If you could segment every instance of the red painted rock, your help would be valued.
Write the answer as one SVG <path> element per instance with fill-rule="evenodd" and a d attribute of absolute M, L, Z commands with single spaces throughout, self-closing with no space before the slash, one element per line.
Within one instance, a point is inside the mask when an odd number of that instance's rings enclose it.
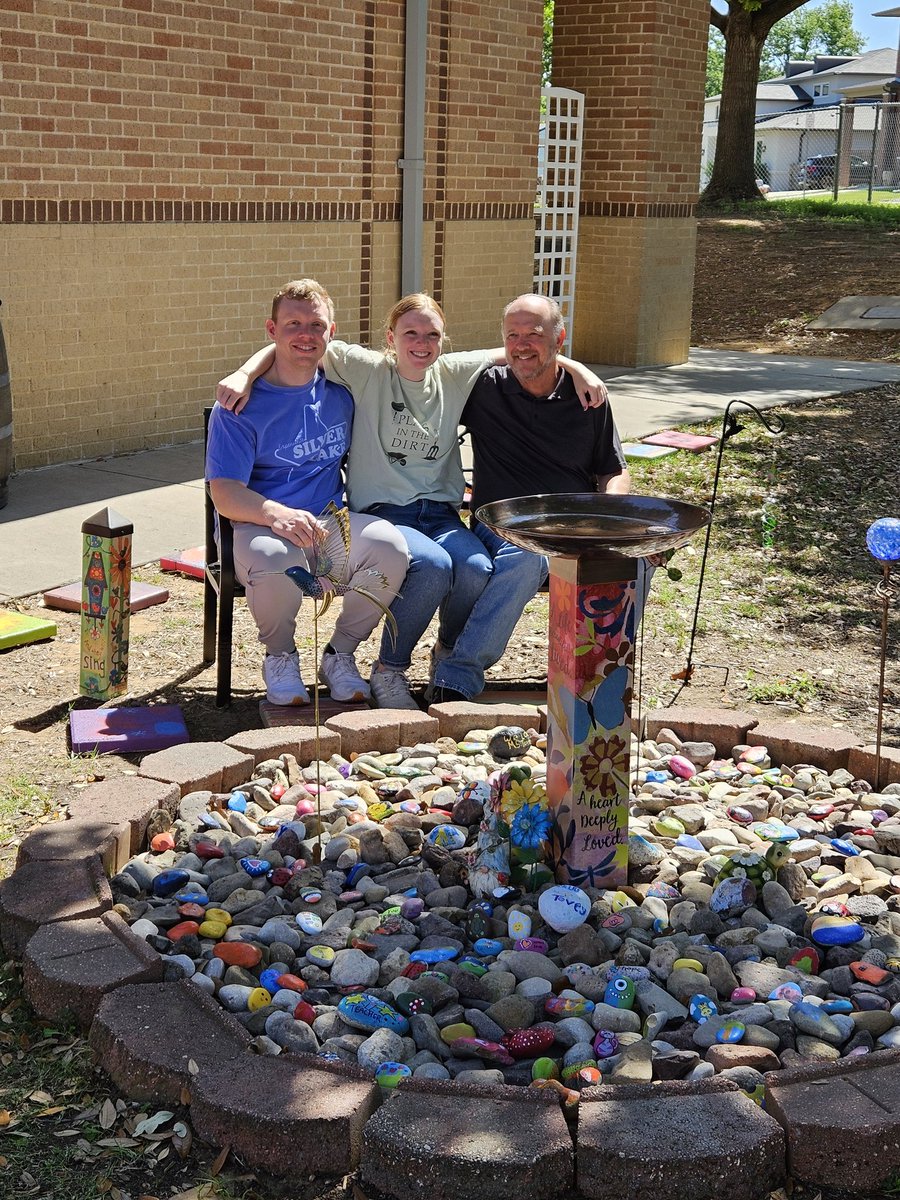
<path fill-rule="evenodd" d="M 279 988 L 299 992 L 307 990 L 308 985 L 303 979 L 291 973 L 284 973 L 277 978 L 277 984 Z"/>
<path fill-rule="evenodd" d="M 270 881 L 272 886 L 283 887 L 289 882 L 292 877 L 292 872 L 290 868 L 281 866 L 274 869 L 271 874 Z"/>
<path fill-rule="evenodd" d="M 213 948 L 213 955 L 223 961 L 228 965 L 237 966 L 245 968 L 252 968 L 258 965 L 262 957 L 261 949 L 245 942 L 235 941 L 233 942 L 220 942 Z"/>
<path fill-rule="evenodd" d="M 284 785 L 280 783 L 274 783 L 270 790 L 270 794 L 273 800 L 279 801 L 284 796 L 286 789 Z"/>
<path fill-rule="evenodd" d="M 150 844 L 152 851 L 159 853 L 175 849 L 175 839 L 171 832 L 166 831 L 158 834 L 153 837 Z"/>
<path fill-rule="evenodd" d="M 312 1005 L 302 999 L 296 1006 L 293 1012 L 293 1016 L 295 1020 L 302 1021 L 312 1026 L 317 1016 L 316 1010 Z"/>
<path fill-rule="evenodd" d="M 167 936 L 171 941 L 176 942 L 185 936 L 197 934 L 199 929 L 198 922 L 191 920 L 185 920 L 171 927 L 167 932 Z"/>
<path fill-rule="evenodd" d="M 401 971 L 401 976 L 412 979 L 415 979 L 427 969 L 427 964 L 420 962 L 411 962 Z"/>
<path fill-rule="evenodd" d="M 193 852 L 202 860 L 218 859 L 224 857 L 224 850 L 212 842 L 202 841 L 198 841 L 193 848 Z"/>
<path fill-rule="evenodd" d="M 503 1044 L 511 1056 L 516 1059 L 535 1058 L 542 1056 L 554 1043 L 555 1036 L 552 1028 L 546 1026 L 515 1030 L 503 1039 Z"/>
<path fill-rule="evenodd" d="M 186 902 L 178 906 L 178 911 L 181 916 L 188 920 L 195 920 L 201 922 L 206 918 L 206 910 L 204 906 L 191 902 Z"/>
<path fill-rule="evenodd" d="M 871 963 L 858 961 L 850 963 L 850 969 L 856 979 L 874 986 L 878 986 L 891 978 L 891 974 Z"/>

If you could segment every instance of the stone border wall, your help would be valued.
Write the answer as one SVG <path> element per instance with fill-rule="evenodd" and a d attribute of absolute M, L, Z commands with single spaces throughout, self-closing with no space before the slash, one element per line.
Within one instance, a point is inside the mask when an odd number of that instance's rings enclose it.
<path fill-rule="evenodd" d="M 361 1181 L 398 1200 L 468 1200 L 475 1191 L 486 1200 L 551 1200 L 575 1189 L 587 1200 L 616 1200 L 623 1195 L 665 1193 L 674 1200 L 755 1200 L 792 1179 L 814 1185 L 870 1192 L 900 1169 L 900 1051 L 880 1051 L 835 1068 L 816 1065 L 768 1074 L 765 1112 L 728 1080 L 596 1087 L 583 1092 L 578 1109 L 563 1111 L 552 1092 L 412 1079 L 386 1097 L 363 1071 L 304 1056 L 254 1057 L 249 1070 L 250 1037 L 240 1023 L 188 982 L 163 982 L 163 963 L 114 911 L 108 878 L 142 847 L 150 814 L 159 807 L 175 815 L 181 796 L 197 791 L 220 792 L 246 780 L 255 764 L 288 750 L 307 764 L 313 756 L 314 730 L 288 727 L 246 731 L 220 743 L 193 743 L 144 757 L 139 773 L 90 785 L 70 804 L 68 821 L 43 827 L 22 841 L 14 873 L 0 887 L 0 939 L 7 953 L 23 961 L 27 999 L 43 1019 L 72 1011 L 107 1074 L 125 1096 L 176 1104 L 187 1094 L 197 1136 L 216 1145 L 229 1145 L 247 1164 L 275 1175 L 360 1173 Z M 766 745 L 775 759 L 875 778 L 876 752 L 845 731 L 763 721 L 732 710 L 684 708 L 653 711 L 647 718 L 648 737 L 670 727 L 684 739 L 711 741 L 722 756 L 747 740 Z M 407 744 L 441 735 L 457 738 L 485 717 L 484 705 L 433 705 L 428 714 L 359 712 L 331 718 L 321 733 L 327 754 Z M 490 709 L 494 723 L 533 723 L 534 708 L 499 704 Z M 881 783 L 900 782 L 900 750 L 882 750 Z"/>

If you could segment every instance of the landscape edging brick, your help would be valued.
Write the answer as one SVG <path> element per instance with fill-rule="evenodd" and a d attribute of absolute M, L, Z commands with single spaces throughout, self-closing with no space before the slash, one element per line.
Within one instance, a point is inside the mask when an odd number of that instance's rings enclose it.
<path fill-rule="evenodd" d="M 144 1086 L 138 1087 L 143 1099 L 150 1085 L 151 1097 L 178 1103 L 192 1087 L 192 1076 L 185 1062 L 181 1068 L 160 1062 L 155 1043 L 142 1044 L 140 1030 L 132 1039 L 132 1045 L 115 1047 L 115 1039 L 99 1018 L 104 1005 L 111 1007 L 117 995 L 119 1004 L 138 996 L 148 987 L 176 989 L 185 997 L 188 1004 L 203 1011 L 215 1028 L 233 1035 L 223 1040 L 219 1037 L 205 1041 L 201 1036 L 197 1046 L 200 1072 L 212 1069 L 210 1064 L 223 1062 L 228 1062 L 245 1052 L 250 1039 L 243 1027 L 212 1000 L 184 981 L 175 984 L 139 983 L 125 983 L 112 989 L 102 998 L 90 1032 L 90 1040 L 101 1055 L 101 1064 L 124 1094 L 133 1095 L 135 1077 L 142 1076 Z M 11 892 L 8 885 L 21 874 L 30 875 L 29 868 L 37 867 L 42 871 L 66 865 L 62 859 L 53 861 L 25 864 L 0 886 L 0 932 L 5 944 L 10 936 L 16 950 L 22 954 L 34 929 L 28 929 L 28 918 L 16 910 L 16 900 L 30 891 L 21 887 L 21 876 Z M 776 1091 L 805 1079 L 820 1079 L 824 1082 L 867 1070 L 876 1070 L 889 1064 L 884 1062 L 883 1056 L 889 1054 L 895 1059 L 900 1059 L 900 1052 L 881 1051 L 865 1060 L 856 1060 L 838 1071 L 833 1067 L 811 1067 L 769 1074 L 766 1079 Z M 439 1081 L 411 1080 L 396 1095 L 411 1094 L 472 1101 L 483 1098 L 489 1102 L 515 1089 L 485 1089 L 477 1085 L 442 1085 Z M 657 728 L 671 727 L 687 740 L 713 740 L 708 731 L 714 727 L 717 719 L 720 730 L 724 730 L 726 717 L 732 720 L 736 714 L 728 710 L 701 710 L 710 715 L 705 725 L 679 723 L 678 710 L 659 710 L 654 714 L 659 722 Z M 710 1098 L 715 1094 L 729 1094 L 735 1085 L 724 1086 L 729 1081 L 711 1080 L 707 1084 L 691 1085 L 676 1083 L 659 1084 L 650 1089 L 654 1101 L 675 1100 L 684 1088 L 696 1099 Z M 646 1103 L 646 1099 L 631 1095 L 636 1090 L 626 1085 L 607 1086 L 600 1089 L 592 1089 L 582 1095 L 583 1114 L 589 1124 L 592 1105 L 617 1100 L 623 1104 Z M 101 795 L 97 797 L 98 807 L 102 810 L 114 794 L 128 810 L 129 788 L 144 789 L 155 780 L 154 775 L 142 775 L 131 777 L 125 776 L 115 781 L 105 781 Z M 756 1196 L 768 1189 L 763 1180 L 783 1176 L 786 1169 L 785 1153 L 770 1145 L 767 1164 L 758 1176 Z M 87 863 L 68 863 L 69 871 L 82 868 L 93 881 L 94 889 L 105 890 L 107 899 L 111 900 L 109 885 L 98 856 L 92 856 Z M 663 1177 L 672 1200 L 698 1200 L 697 1181 L 687 1184 L 681 1193 L 671 1172 Z M 179 790 L 175 780 L 163 780 L 159 806 L 173 812 Z M 315 1068 L 322 1077 L 329 1074 L 358 1079 L 358 1072 L 351 1068 L 321 1064 Z M 514 1098 L 521 1103 L 553 1102 L 549 1092 L 524 1092 Z M 133 837 L 135 828 L 143 821 L 147 805 L 142 791 L 135 807 L 142 810 L 139 816 L 128 817 Z M 37 920 L 36 926 L 47 920 L 64 921 L 83 920 L 86 914 L 79 911 Z M 803 760 L 818 766 L 817 755 L 822 747 L 804 746 Z M 79 817 L 88 815 L 90 805 L 87 788 L 80 798 Z M 499 1156 L 495 1163 L 498 1173 L 502 1173 L 505 1164 Z M 114 925 L 118 915 L 109 913 L 105 922 Z M 793 1131 L 788 1120 L 783 1136 L 791 1137 Z M 853 761 L 853 756 L 865 751 L 849 749 L 848 760 Z M 236 757 L 252 764 L 252 755 L 240 755 Z M 226 756 L 229 767 L 236 769 L 235 760 Z M 666 1171 L 665 1159 L 659 1159 L 659 1169 Z M 290 1056 L 296 1066 L 300 1066 L 300 1056 Z M 745 737 L 752 725 L 740 728 Z M 193 780 L 188 790 L 200 790 Z M 196 1042 L 198 1033 L 192 1029 L 191 1036 Z M 404 1200 L 403 1193 L 393 1192 L 400 1200 Z M 146 1024 L 143 1030 L 144 1039 L 149 1035 Z M 854 1187 L 854 1178 L 843 1186 Z M 598 1194 L 590 1190 L 584 1194 L 590 1197 Z M 101 895 L 99 916 L 104 912 Z M 486 1187 L 490 1182 L 482 1178 L 481 1183 Z M 729 1191 L 729 1196 L 738 1196 L 737 1192 Z M 265 1161 L 256 1164 L 265 1169 Z M 647 1157 L 646 1145 L 642 1152 Z M 132 847 L 132 853 L 141 847 Z M 45 879 L 41 890 L 47 887 Z"/>

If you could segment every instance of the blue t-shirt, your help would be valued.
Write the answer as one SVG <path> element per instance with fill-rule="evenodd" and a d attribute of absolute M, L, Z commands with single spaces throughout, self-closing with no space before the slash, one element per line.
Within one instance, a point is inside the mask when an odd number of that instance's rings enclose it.
<path fill-rule="evenodd" d="M 225 478 L 238 480 L 266 498 L 319 515 L 331 501 L 340 506 L 343 502 L 342 460 L 348 451 L 353 419 L 353 401 L 347 388 L 326 380 L 321 372 L 305 387 L 280 387 L 259 379 L 253 384 L 249 403 L 238 416 L 216 404 L 211 414 L 208 431 L 205 479 Z"/>

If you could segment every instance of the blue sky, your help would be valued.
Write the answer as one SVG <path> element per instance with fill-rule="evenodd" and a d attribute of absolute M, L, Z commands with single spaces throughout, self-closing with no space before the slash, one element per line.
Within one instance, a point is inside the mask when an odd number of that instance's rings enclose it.
<path fill-rule="evenodd" d="M 886 47 L 896 48 L 900 35 L 900 17 L 874 17 L 874 13 L 900 7 L 900 0 L 853 0 L 854 28 L 866 38 L 864 51 Z"/>

